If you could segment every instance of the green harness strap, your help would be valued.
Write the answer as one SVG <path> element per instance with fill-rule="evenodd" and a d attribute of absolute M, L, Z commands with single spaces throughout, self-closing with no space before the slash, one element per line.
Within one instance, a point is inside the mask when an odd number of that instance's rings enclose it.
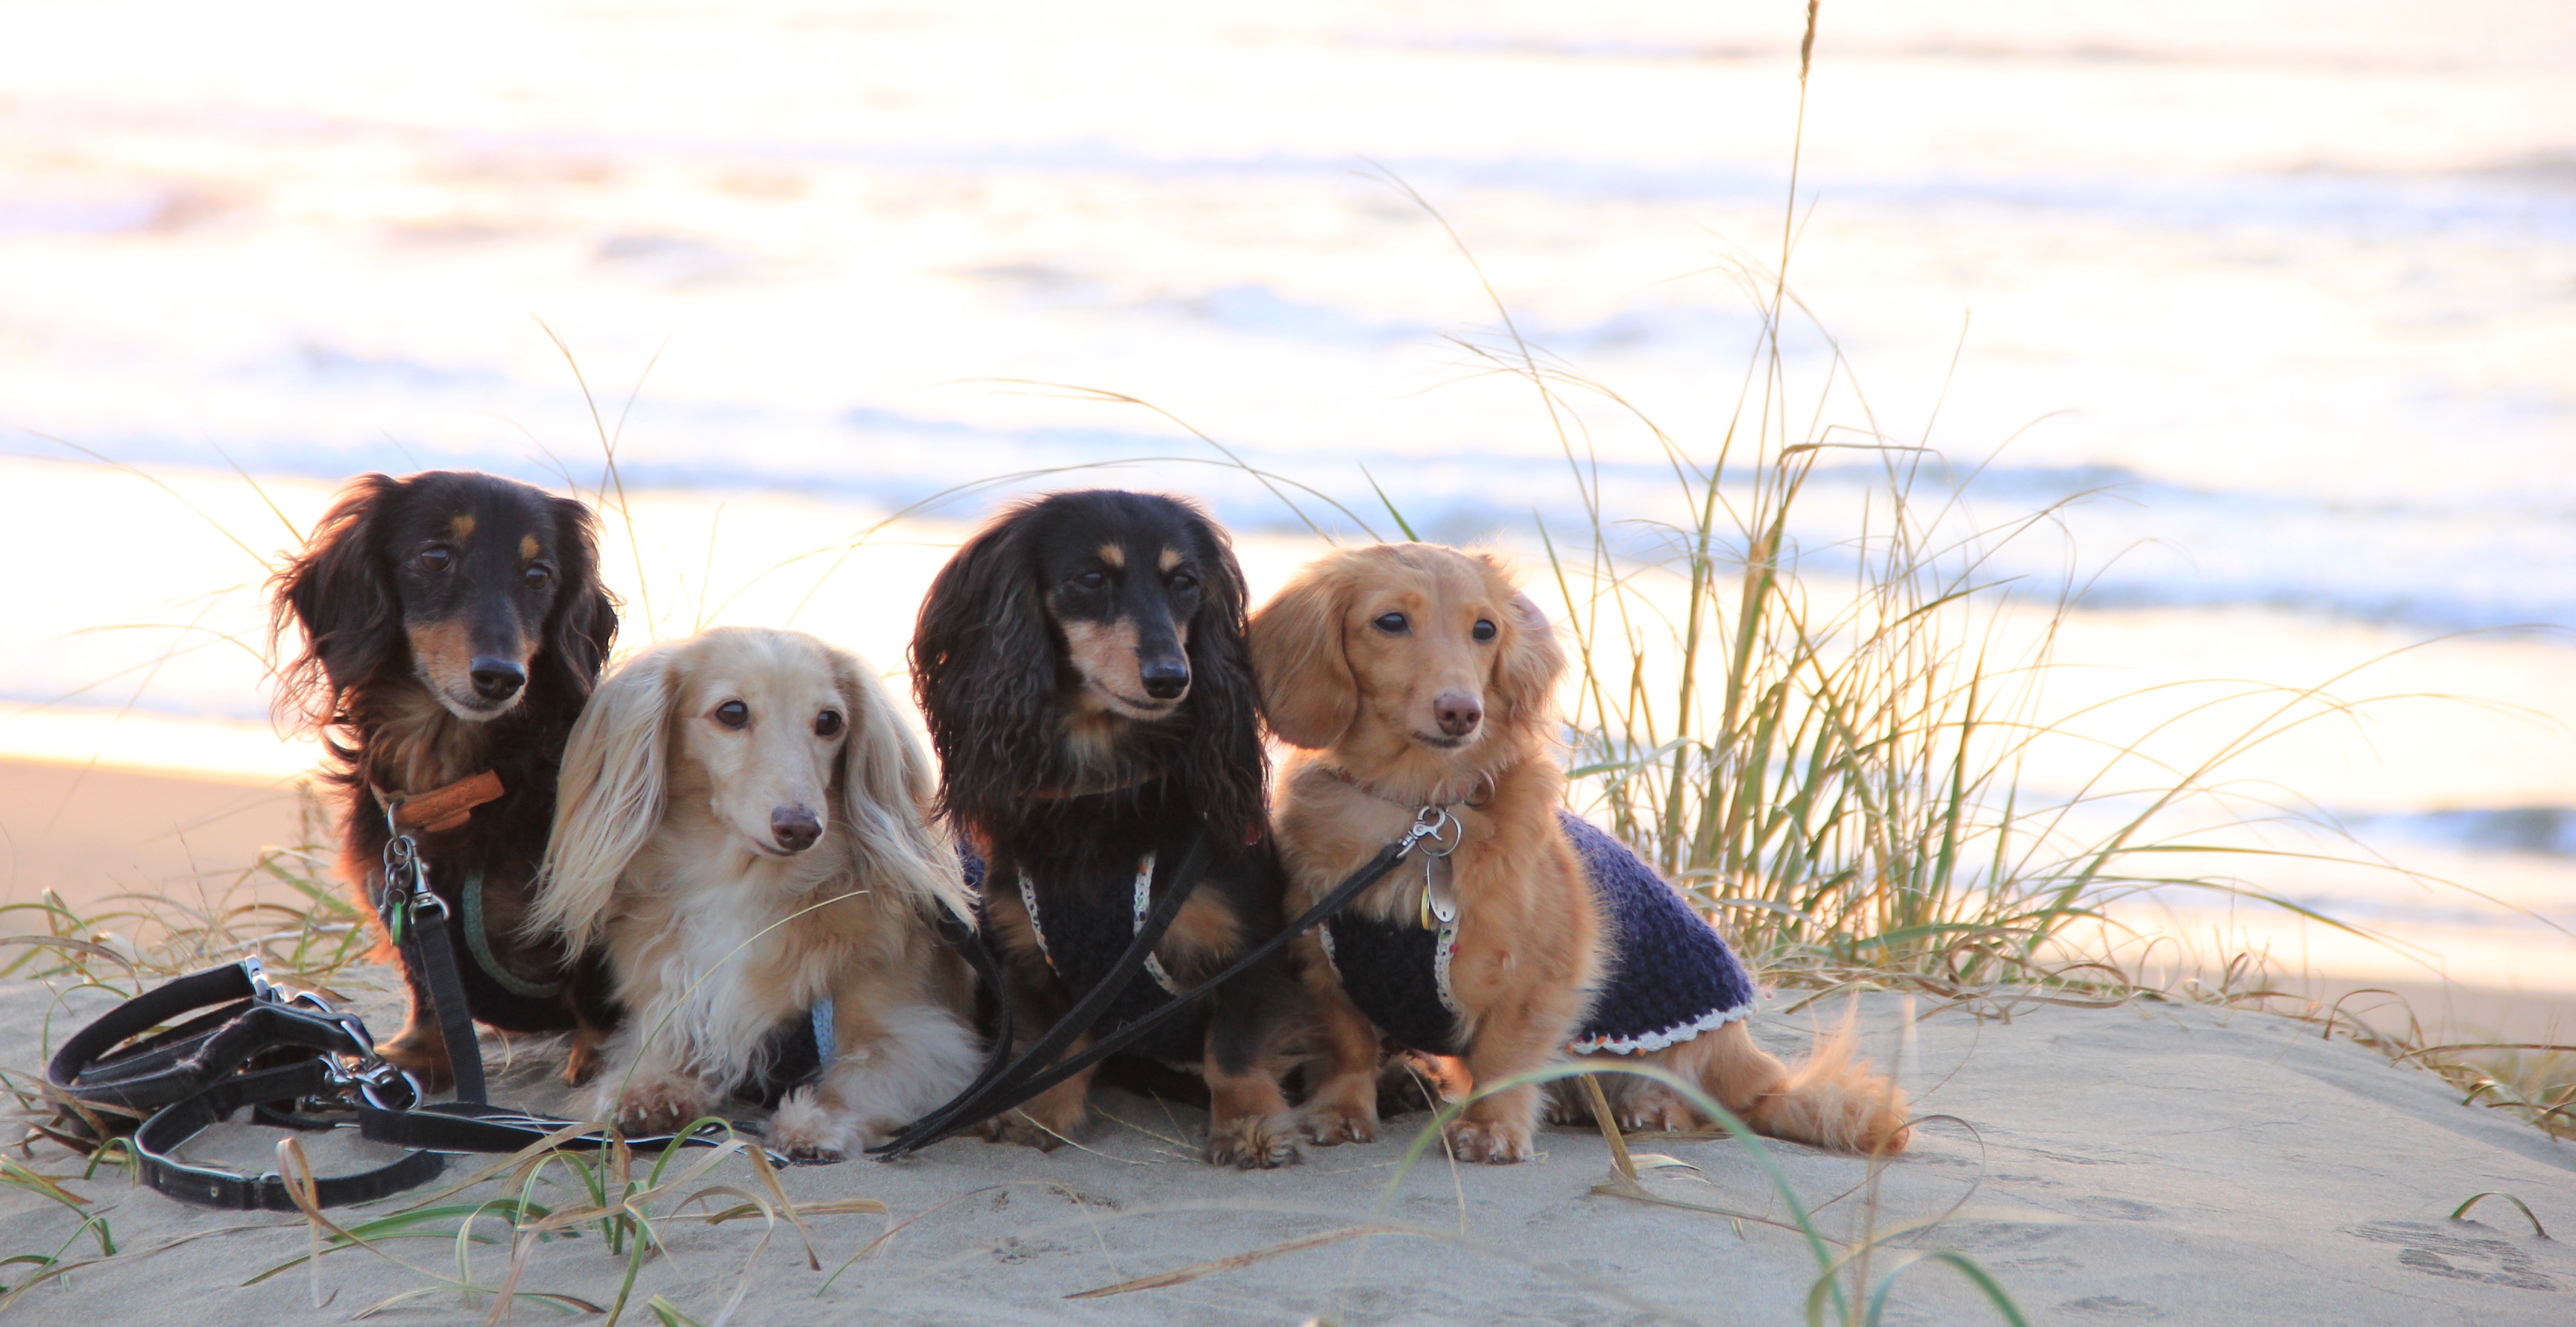
<path fill-rule="evenodd" d="M 463 921 L 466 942 L 472 958 L 481 969 L 498 984 L 512 993 L 526 998 L 539 999 L 553 998 L 561 992 L 563 984 L 530 982 L 505 968 L 490 947 L 486 933 L 483 912 L 483 874 L 477 871 L 469 874 L 463 890 Z"/>

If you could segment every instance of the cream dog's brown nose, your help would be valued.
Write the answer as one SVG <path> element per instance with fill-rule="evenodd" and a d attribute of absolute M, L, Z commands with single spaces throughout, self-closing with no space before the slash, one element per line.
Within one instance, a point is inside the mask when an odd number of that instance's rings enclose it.
<path fill-rule="evenodd" d="M 773 837 L 780 849 L 789 853 L 797 853 L 809 848 L 821 837 L 822 827 L 815 812 L 801 805 L 774 809 L 771 819 Z"/>
<path fill-rule="evenodd" d="M 1481 721 L 1482 714 L 1480 702 L 1474 697 L 1458 691 L 1445 691 L 1438 694 L 1433 701 L 1436 718 L 1443 733 L 1452 737 L 1465 737 L 1474 731 Z"/>

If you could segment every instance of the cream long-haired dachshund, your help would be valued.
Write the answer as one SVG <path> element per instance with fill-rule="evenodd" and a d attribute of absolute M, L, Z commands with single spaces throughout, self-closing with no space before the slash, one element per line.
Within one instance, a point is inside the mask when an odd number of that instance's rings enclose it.
<path fill-rule="evenodd" d="M 933 929 L 937 908 L 972 916 L 954 847 L 924 820 L 932 786 L 926 755 L 864 662 L 801 632 L 724 627 L 633 656 L 600 685 L 573 730 L 563 764 L 558 809 L 533 925 L 559 933 L 573 949 L 603 934 L 624 1015 L 593 1110 L 630 1130 L 669 1129 L 696 1117 L 760 1076 L 768 1034 L 831 1000 L 832 1056 L 815 1082 L 788 1095 L 770 1125 L 771 1145 L 803 1158 L 839 1157 L 953 1095 L 976 1070 L 969 974 Z"/>
<path fill-rule="evenodd" d="M 1322 1012 L 1321 1069 L 1303 1110 L 1304 1130 L 1317 1143 L 1373 1140 L 1382 1036 L 1429 1063 L 1446 1096 L 1588 1052 L 1605 1068 L 1649 1062 L 1693 1083 L 1763 1133 L 1843 1150 L 1895 1152 L 1907 1142 L 1902 1097 L 1837 1039 L 1794 1072 L 1755 1045 L 1747 1026 L 1754 986 L 1723 942 L 1664 882 L 1601 832 L 1560 812 L 1563 777 L 1550 751 L 1558 721 L 1553 696 L 1565 660 L 1543 615 L 1492 556 L 1411 543 L 1339 552 L 1310 566 L 1250 619 L 1251 648 L 1273 732 L 1299 750 L 1284 767 L 1272 824 L 1291 878 L 1290 912 L 1303 910 L 1432 810 L 1447 818 L 1437 839 L 1297 945 L 1301 973 Z M 1448 1131 L 1459 1158 L 1508 1163 L 1529 1157 L 1542 1096 L 1522 1085 L 1474 1100 Z M 1671 1089 L 1630 1075 L 1602 1076 L 1627 1124 L 1684 1128 L 1697 1114 Z"/>

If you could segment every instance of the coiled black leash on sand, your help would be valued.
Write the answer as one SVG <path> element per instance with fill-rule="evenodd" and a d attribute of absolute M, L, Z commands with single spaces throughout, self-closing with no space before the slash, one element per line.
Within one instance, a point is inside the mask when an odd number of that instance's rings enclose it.
<path fill-rule="evenodd" d="M 176 1152 L 195 1136 L 247 1104 L 261 1123 L 306 1130 L 339 1128 L 354 1120 L 364 1138 L 408 1149 L 402 1157 L 371 1170 L 317 1179 L 312 1196 L 324 1208 L 366 1202 L 428 1183 L 443 1171 L 442 1153 L 510 1153 L 545 1140 L 572 1151 L 607 1147 L 610 1135 L 590 1129 L 554 1137 L 579 1121 L 492 1105 L 447 929 L 447 906 L 431 890 L 415 842 L 398 826 L 385 854 L 384 922 L 429 991 L 457 1082 L 457 1100 L 429 1105 L 417 1080 L 378 1055 L 365 1023 L 319 996 L 272 983 L 255 956 L 176 979 L 117 1006 L 64 1042 L 46 1069 L 52 1094 L 72 1104 L 79 1131 L 94 1135 L 124 1118 L 143 1117 L 131 1138 L 141 1182 L 181 1202 L 238 1210 L 298 1210 L 284 1178 L 272 1171 L 255 1177 L 180 1160 Z M 635 1151 L 716 1142 L 708 1135 L 623 1137 Z"/>

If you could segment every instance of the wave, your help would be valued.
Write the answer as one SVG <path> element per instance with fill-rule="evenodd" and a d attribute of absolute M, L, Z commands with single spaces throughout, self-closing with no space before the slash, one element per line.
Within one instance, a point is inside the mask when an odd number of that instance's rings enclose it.
<path fill-rule="evenodd" d="M 2070 593 L 2075 606 L 2098 611 L 2245 607 L 2439 632 L 2576 627 L 2576 495 L 2547 491 L 2358 505 L 2303 495 L 2216 490 L 2155 480 L 2116 466 L 1995 466 L 1972 472 L 1929 466 L 1915 483 L 1918 511 L 1957 496 L 1964 508 L 1944 526 L 1951 536 L 2031 524 L 2021 535 L 1987 539 L 1985 575 L 2025 597 Z M 1290 450 L 1230 444 L 1241 464 L 1179 430 L 1039 423 L 1008 427 L 871 404 L 822 422 L 777 421 L 744 404 L 658 404 L 649 412 L 656 436 L 763 436 L 762 447 L 662 452 L 629 441 L 619 466 L 628 488 L 790 494 L 948 519 L 973 519 L 1005 497 L 1089 484 L 1164 489 L 1199 495 L 1226 522 L 1251 532 L 1333 531 L 1337 536 L 1399 537 L 1387 500 L 1421 537 L 1456 543 L 1533 543 L 1540 524 L 1561 544 L 1588 535 L 1587 501 L 1567 460 L 1547 453 L 1395 454 L 1371 446 L 1322 444 Z M 236 463 L 251 471 L 333 479 L 370 469 L 481 468 L 543 484 L 597 481 L 595 457 L 531 455 L 526 443 L 441 446 L 304 434 L 227 440 L 219 457 L 207 445 L 133 436 L 100 448 L 131 464 L 204 466 Z M 1851 544 L 1886 477 L 1872 464 L 1819 469 L 1792 529 L 1794 565 L 1811 577 L 1846 573 L 1865 552 Z M 1683 484 L 1666 462 L 1586 461 L 1581 478 L 1603 510 L 1623 517 L 1607 533 L 1624 552 L 1649 559 L 1671 536 L 1650 514 L 1685 511 Z M 407 362 L 356 361 L 334 371 L 409 377 L 433 371 Z M 2084 569 L 2071 588 L 2063 580 L 2069 564 Z"/>

